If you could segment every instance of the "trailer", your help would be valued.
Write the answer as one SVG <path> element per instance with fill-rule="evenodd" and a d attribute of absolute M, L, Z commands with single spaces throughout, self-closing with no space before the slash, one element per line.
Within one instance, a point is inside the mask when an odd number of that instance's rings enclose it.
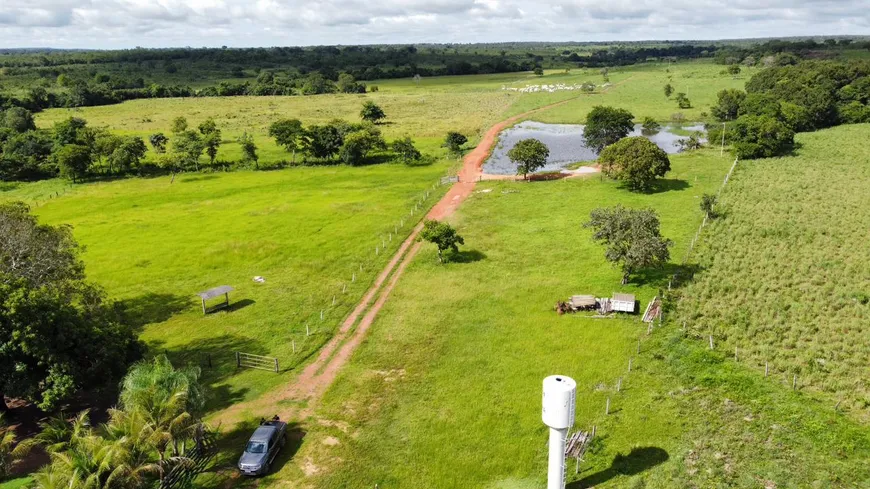
<path fill-rule="evenodd" d="M 634 294 L 613 293 L 613 295 L 609 302 L 610 302 L 610 310 L 618 312 L 635 313 L 636 309 L 636 302 Z"/>

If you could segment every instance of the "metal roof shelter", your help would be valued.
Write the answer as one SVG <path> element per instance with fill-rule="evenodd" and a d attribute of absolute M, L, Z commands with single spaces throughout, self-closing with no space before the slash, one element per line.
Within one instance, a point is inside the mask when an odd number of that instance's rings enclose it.
<path fill-rule="evenodd" d="M 228 307 L 229 305 L 228 293 L 234 290 L 234 288 L 227 285 L 216 287 L 196 294 L 201 298 L 203 314 L 207 314 L 208 310 L 206 306 L 206 301 L 215 297 L 218 297 L 223 294 L 225 298 L 224 303 L 213 306 L 212 310 Z"/>

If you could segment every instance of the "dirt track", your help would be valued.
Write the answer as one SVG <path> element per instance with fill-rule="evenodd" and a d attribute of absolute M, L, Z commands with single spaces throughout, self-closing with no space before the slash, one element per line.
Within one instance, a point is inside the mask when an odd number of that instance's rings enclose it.
<path fill-rule="evenodd" d="M 237 423 L 247 410 L 271 413 L 278 404 L 296 406 L 283 408 L 278 414 L 284 419 L 303 419 L 310 415 L 314 406 L 334 381 L 341 367 L 345 365 L 361 342 L 404 271 L 418 252 L 422 244 L 416 241 L 422 228 L 421 222 L 413 230 L 394 255 L 358 304 L 342 324 L 339 330 L 323 348 L 315 360 L 305 368 L 293 384 L 286 389 L 253 401 L 235 405 L 219 415 L 218 420 L 227 423 Z M 477 182 L 482 178 L 482 166 L 502 130 L 534 113 L 567 103 L 578 97 L 574 97 L 517 115 L 496 124 L 488 129 L 475 149 L 466 155 L 459 173 L 459 180 L 430 210 L 425 218 L 439 220 L 447 219 L 472 194 Z M 362 318 L 354 329 L 354 325 L 361 316 Z"/>

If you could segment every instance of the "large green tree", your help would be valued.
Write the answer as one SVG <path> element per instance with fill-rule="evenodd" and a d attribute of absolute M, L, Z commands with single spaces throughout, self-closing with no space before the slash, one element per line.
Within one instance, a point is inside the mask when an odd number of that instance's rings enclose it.
<path fill-rule="evenodd" d="M 296 152 L 302 149 L 303 141 L 305 134 L 305 130 L 300 120 L 296 119 L 282 119 L 271 124 L 269 128 L 269 135 L 275 139 L 276 143 L 287 151 L 292 153 L 292 162 L 295 163 Z"/>
<path fill-rule="evenodd" d="M 598 160 L 604 174 L 610 177 L 624 182 L 627 188 L 633 191 L 645 191 L 650 189 L 656 178 L 664 176 L 670 169 L 670 162 L 666 152 L 644 137 L 635 137 L 625 138 L 606 148 L 601 153 Z"/>
<path fill-rule="evenodd" d="M 522 175 L 525 180 L 528 174 L 533 172 L 545 166 L 549 155 L 549 148 L 539 140 L 532 138 L 519 141 L 507 154 L 512 163 L 517 164 L 517 174 Z"/>
<path fill-rule="evenodd" d="M 219 148 L 222 142 L 222 135 L 221 131 L 217 126 L 213 118 L 208 118 L 197 127 L 202 137 L 202 142 L 211 165 L 214 164 Z"/>
<path fill-rule="evenodd" d="M 75 182 L 85 178 L 92 163 L 92 150 L 87 146 L 76 144 L 65 144 L 57 149 L 53 155 L 61 176 L 69 179 Z"/>
<path fill-rule="evenodd" d="M 770 116 L 754 116 L 746 115 L 738 118 L 726 131 L 726 139 L 733 147 L 737 156 L 742 159 L 763 158 L 782 155 L 790 151 L 794 143 L 794 131 L 786 124 Z"/>
<path fill-rule="evenodd" d="M 611 107 L 601 106 L 595 106 L 586 116 L 584 131 L 584 138 L 587 146 L 599 153 L 606 147 L 627 136 L 634 129 L 633 116 L 628 110 Z"/>
<path fill-rule="evenodd" d="M 343 143 L 343 138 L 338 128 L 333 125 L 315 125 L 307 128 L 303 141 L 303 145 L 307 153 L 315 158 L 330 159 L 338 153 Z"/>
<path fill-rule="evenodd" d="M 386 115 L 382 108 L 374 102 L 370 100 L 364 102 L 363 106 L 360 112 L 360 116 L 363 121 L 369 122 L 377 124 L 382 120 L 386 118 Z"/>
<path fill-rule="evenodd" d="M 449 250 L 454 253 L 458 253 L 458 245 L 464 244 L 464 238 L 451 226 L 447 223 L 434 220 L 427 220 L 420 234 L 421 239 L 437 245 L 439 262 L 444 263 L 445 259 L 444 252 Z"/>
<path fill-rule="evenodd" d="M 651 209 L 629 209 L 618 205 L 611 208 L 597 208 L 590 213 L 590 220 L 583 225 L 594 230 L 593 239 L 606 245 L 605 258 L 622 269 L 622 285 L 627 284 L 632 273 L 645 268 L 657 268 L 663 266 L 670 258 L 669 249 L 674 242 L 661 236 L 658 215 Z"/>
<path fill-rule="evenodd" d="M 379 130 L 373 127 L 365 127 L 360 130 L 351 132 L 344 136 L 342 145 L 339 151 L 339 157 L 345 163 L 351 165 L 359 165 L 365 163 L 368 156 L 373 150 L 386 150 L 386 143 Z"/>
<path fill-rule="evenodd" d="M 462 146 L 468 141 L 467 137 L 458 132 L 452 131 L 446 135 L 444 146 L 447 147 L 450 152 L 455 154 L 459 154 L 462 150 Z"/>
<path fill-rule="evenodd" d="M 746 100 L 746 93 L 740 90 L 734 89 L 725 89 L 717 93 L 717 104 L 711 108 L 711 113 L 720 121 L 727 121 L 736 119 L 740 113 L 741 105 Z"/>

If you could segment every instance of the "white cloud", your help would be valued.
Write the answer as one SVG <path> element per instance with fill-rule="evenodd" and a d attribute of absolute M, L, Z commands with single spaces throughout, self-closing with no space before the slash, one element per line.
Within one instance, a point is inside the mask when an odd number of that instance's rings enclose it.
<path fill-rule="evenodd" d="M 641 0 L 203 0 L 0 0 L 0 47 L 42 46 L 104 48 L 143 46 L 240 46 L 430 42 L 448 42 L 640 40 L 649 39 L 707 39 L 836 34 L 869 35 L 870 29 L 866 0 Z"/>

